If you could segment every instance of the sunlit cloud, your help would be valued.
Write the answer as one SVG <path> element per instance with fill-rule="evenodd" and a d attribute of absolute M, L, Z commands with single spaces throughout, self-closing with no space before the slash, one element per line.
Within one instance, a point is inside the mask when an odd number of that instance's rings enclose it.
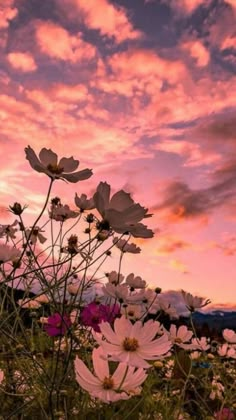
<path fill-rule="evenodd" d="M 37 65 L 32 55 L 28 53 L 14 52 L 12 52 L 7 55 L 7 58 L 9 62 L 13 68 L 18 69 L 24 72 L 32 72 L 36 70 L 37 69 Z"/>

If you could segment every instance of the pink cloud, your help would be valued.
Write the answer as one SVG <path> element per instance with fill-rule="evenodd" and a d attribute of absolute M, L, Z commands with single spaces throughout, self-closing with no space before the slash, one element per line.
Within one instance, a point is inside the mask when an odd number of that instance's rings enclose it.
<path fill-rule="evenodd" d="M 229 36 L 227 37 L 222 41 L 221 46 L 220 46 L 222 50 L 230 48 L 232 48 L 236 49 L 236 36 Z"/>
<path fill-rule="evenodd" d="M 134 40 L 142 37 L 142 33 L 139 31 L 134 29 L 130 20 L 124 7 L 112 4 L 107 0 L 69 0 L 66 5 L 61 2 L 61 6 L 70 17 L 75 18 L 76 14 L 83 17 L 84 22 L 89 29 L 99 30 L 102 36 L 112 37 L 119 43 L 128 40 Z"/>
<path fill-rule="evenodd" d="M 203 150 L 200 144 L 188 142 L 183 140 L 179 141 L 175 140 L 170 140 L 166 139 L 157 143 L 153 146 L 154 149 L 167 152 L 168 153 L 173 153 L 178 155 L 184 158 L 185 162 L 182 166 L 194 167 L 211 164 L 221 159 L 221 155 L 215 152 Z"/>
<path fill-rule="evenodd" d="M 95 47 L 88 43 L 82 40 L 81 33 L 77 33 L 77 35 L 72 35 L 65 29 L 59 25 L 49 21 L 45 22 L 39 20 L 36 25 L 36 39 L 39 46 L 42 52 L 47 55 L 53 58 L 74 63 L 84 60 L 90 60 L 95 57 L 96 51 Z"/>
<path fill-rule="evenodd" d="M 36 70 L 37 69 L 37 65 L 35 61 L 33 56 L 29 53 L 16 52 L 12 52 L 7 55 L 7 58 L 12 67 L 16 69 L 20 70 L 24 72 L 31 72 Z"/>
<path fill-rule="evenodd" d="M 179 271 L 184 274 L 188 274 L 189 272 L 187 265 L 178 259 L 173 259 L 169 261 L 169 267 L 174 270 L 177 271 Z"/>
<path fill-rule="evenodd" d="M 14 6 L 15 1 L 13 0 L 1 0 L 0 9 L 0 29 L 3 29 L 8 27 L 9 26 L 9 22 L 15 18 L 16 17 L 18 13 L 18 9 L 15 7 Z"/>
<path fill-rule="evenodd" d="M 196 60 L 196 65 L 200 67 L 205 67 L 209 62 L 210 58 L 210 54 L 206 47 L 199 41 L 191 41 L 184 43 L 182 46 L 183 49 L 188 51 L 191 57 Z"/>

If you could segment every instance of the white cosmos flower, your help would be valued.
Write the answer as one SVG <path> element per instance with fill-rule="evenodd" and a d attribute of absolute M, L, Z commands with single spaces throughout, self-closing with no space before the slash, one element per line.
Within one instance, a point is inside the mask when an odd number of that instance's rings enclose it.
<path fill-rule="evenodd" d="M 236 332 L 234 330 L 228 329 L 224 329 L 222 333 L 222 334 L 224 338 L 227 342 L 232 344 L 236 344 Z"/>
<path fill-rule="evenodd" d="M 155 360 L 168 352 L 172 345 L 168 338 L 168 334 L 163 334 L 161 338 L 155 339 L 160 327 L 158 322 L 151 320 L 147 321 L 144 325 L 141 321 L 137 321 L 133 324 L 124 315 L 120 318 L 115 319 L 114 324 L 114 331 L 108 322 L 101 322 L 100 326 L 101 334 L 95 334 L 94 335 L 95 338 L 103 348 L 105 354 L 110 357 L 111 360 L 123 362 L 130 366 L 146 368 L 151 367 L 145 360 Z M 101 335 L 105 338 L 101 341 Z"/>
<path fill-rule="evenodd" d="M 152 215 L 147 214 L 148 210 L 139 204 L 134 202 L 129 193 L 121 190 L 116 193 L 110 198 L 110 186 L 105 182 L 100 182 L 93 197 L 96 208 L 103 218 L 102 222 L 98 223 L 99 230 L 112 228 L 116 233 L 124 233 L 128 232 L 135 237 L 139 237 L 148 238 L 153 237 L 153 232 L 140 222 L 144 218 L 150 217 Z"/>
<path fill-rule="evenodd" d="M 89 392 L 92 397 L 97 398 L 106 403 L 129 399 L 134 394 L 140 393 L 140 386 L 146 379 L 147 375 L 142 368 L 135 369 L 134 367 L 128 366 L 124 363 L 120 363 L 113 374 L 110 374 L 109 369 L 108 361 L 101 357 L 104 356 L 102 348 L 100 347 L 93 350 L 92 357 L 95 376 L 94 376 L 81 359 L 77 356 L 74 363 L 75 368 L 76 380 L 82 388 Z"/>
<path fill-rule="evenodd" d="M 126 284 L 130 285 L 128 286 L 135 289 L 144 289 L 146 286 L 146 281 L 144 280 L 139 276 L 134 277 L 134 273 L 130 273 L 126 278 Z"/>
<path fill-rule="evenodd" d="M 14 247 L 11 247 L 5 244 L 0 244 L 0 264 L 3 263 L 11 261 L 15 261 L 20 258 L 21 252 L 20 250 Z"/>
<path fill-rule="evenodd" d="M 182 295 L 182 296 L 187 308 L 190 312 L 194 312 L 196 308 L 197 309 L 204 307 L 210 303 L 211 301 L 208 299 L 205 300 L 204 298 L 200 297 L 195 297 L 191 294 L 183 290 L 181 291 Z"/>
<path fill-rule="evenodd" d="M 123 304 L 121 307 L 121 314 L 125 315 L 128 319 L 136 321 L 136 320 L 141 318 L 144 314 L 144 312 L 141 307 L 140 305 L 130 304 Z"/>
<path fill-rule="evenodd" d="M 80 181 L 90 178 L 92 174 L 92 170 L 87 169 L 81 170 L 83 171 L 73 172 L 79 167 L 79 161 L 74 159 L 73 157 L 68 158 L 62 157 L 58 163 L 58 158 L 57 154 L 50 149 L 43 148 L 39 153 L 39 159 L 36 155 L 33 149 L 29 146 L 25 148 L 26 158 L 29 162 L 32 168 L 39 172 L 44 173 L 49 176 L 52 180 L 59 179 L 63 179 L 70 182 L 74 183 Z"/>

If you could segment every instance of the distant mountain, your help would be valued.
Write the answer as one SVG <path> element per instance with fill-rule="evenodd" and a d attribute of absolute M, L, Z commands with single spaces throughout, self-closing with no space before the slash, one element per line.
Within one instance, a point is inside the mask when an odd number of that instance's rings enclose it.
<path fill-rule="evenodd" d="M 236 311 L 230 311 L 232 312 L 219 310 L 215 310 L 210 313 L 195 312 L 193 315 L 193 320 L 196 326 L 203 327 L 203 325 L 207 325 L 210 330 L 214 329 L 218 332 L 220 332 L 224 329 L 227 328 L 231 329 L 236 330 Z M 189 325 L 189 320 L 187 322 Z"/>

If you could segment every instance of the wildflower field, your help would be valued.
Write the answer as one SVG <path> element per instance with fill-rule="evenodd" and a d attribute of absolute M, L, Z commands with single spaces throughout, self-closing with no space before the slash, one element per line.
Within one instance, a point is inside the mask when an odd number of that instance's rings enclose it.
<path fill-rule="evenodd" d="M 194 312 L 208 305 L 210 301 L 182 290 L 182 298 L 189 313 L 189 325 L 181 325 L 175 308 L 170 305 L 160 288 L 151 289 L 138 273 L 131 273 L 125 278 L 122 274 L 122 262 L 127 253 L 139 254 L 142 250 L 132 242 L 132 238 L 150 239 L 154 234 L 141 220 L 151 217 L 147 209 L 134 202 L 129 193 L 121 190 L 111 196 L 111 187 L 105 182 L 100 182 L 92 198 L 88 198 L 86 194 L 75 194 L 75 208 L 71 209 L 60 198 L 53 195 L 53 182 L 77 183 L 93 176 L 90 169 L 77 170 L 80 162 L 71 157 L 59 159 L 52 150 L 43 148 L 38 157 L 29 145 L 25 150 L 27 159 L 33 170 L 48 176 L 49 184 L 42 210 L 30 227 L 25 219 L 26 203 L 15 202 L 8 207 L 13 216 L 11 225 L 0 225 L 0 419 L 45 420 L 49 419 L 72 420 L 86 419 L 115 420 L 161 419 L 166 420 L 203 419 L 231 420 L 236 419 L 236 331 L 225 328 L 217 338 L 200 335 L 194 324 Z M 112 254 L 118 257 L 114 261 L 114 271 L 106 272 L 106 262 Z M 101 268 L 105 274 L 103 279 L 96 277 Z M 45 232 L 50 232 L 49 238 Z"/>

